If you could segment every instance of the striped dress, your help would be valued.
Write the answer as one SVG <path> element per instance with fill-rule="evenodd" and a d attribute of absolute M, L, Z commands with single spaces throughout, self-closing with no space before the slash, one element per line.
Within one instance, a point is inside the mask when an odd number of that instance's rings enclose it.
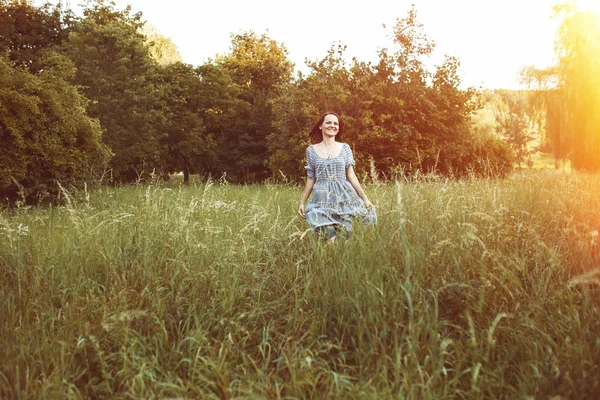
<path fill-rule="evenodd" d="M 356 165 L 350 146 L 344 143 L 340 154 L 333 158 L 323 158 L 319 156 L 312 145 L 307 148 L 306 153 L 307 163 L 306 167 L 308 178 L 316 179 L 313 189 L 313 195 L 306 207 L 305 218 L 314 231 L 321 227 L 336 225 L 343 227 L 348 232 L 352 230 L 352 223 L 355 218 L 359 219 L 363 224 L 375 224 L 377 220 L 375 209 L 367 209 L 363 201 L 346 177 L 346 168 Z"/>

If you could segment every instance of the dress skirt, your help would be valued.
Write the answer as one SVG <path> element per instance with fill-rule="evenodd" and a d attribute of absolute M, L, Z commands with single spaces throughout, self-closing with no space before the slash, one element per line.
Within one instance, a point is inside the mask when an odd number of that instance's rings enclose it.
<path fill-rule="evenodd" d="M 353 221 L 357 220 L 364 224 L 374 225 L 377 221 L 375 208 L 367 209 L 363 201 L 346 177 L 346 169 L 355 164 L 352 152 L 348 144 L 343 144 L 342 150 L 338 156 L 333 158 L 322 158 L 316 152 L 313 146 L 309 146 L 306 151 L 307 164 L 306 168 L 308 177 L 316 180 L 313 189 L 313 195 L 305 209 L 305 217 L 314 232 L 324 227 L 335 227 L 351 232 Z"/>

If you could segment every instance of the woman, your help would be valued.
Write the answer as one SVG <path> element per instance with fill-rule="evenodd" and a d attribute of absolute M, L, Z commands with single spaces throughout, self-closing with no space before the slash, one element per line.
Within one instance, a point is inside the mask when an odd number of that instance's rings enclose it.
<path fill-rule="evenodd" d="M 353 167 L 355 163 L 352 152 L 348 144 L 340 142 L 343 125 L 342 121 L 333 111 L 324 114 L 314 126 L 310 133 L 312 145 L 307 148 L 306 153 L 308 178 L 300 202 L 298 213 L 308 221 L 314 231 L 318 233 L 326 240 L 334 240 L 338 231 L 348 238 L 352 228 L 352 220 L 356 217 L 366 224 L 376 224 L 376 218 L 375 208 L 364 192 L 355 174 Z M 305 204 L 314 188 L 314 193 L 312 198 L 305 209 Z"/>

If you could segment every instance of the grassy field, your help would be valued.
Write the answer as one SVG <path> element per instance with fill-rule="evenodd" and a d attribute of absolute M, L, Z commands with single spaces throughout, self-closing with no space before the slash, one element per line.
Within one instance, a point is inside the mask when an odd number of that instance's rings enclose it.
<path fill-rule="evenodd" d="M 177 184 L 71 191 L 62 207 L 3 209 L 0 214 L 0 399 L 101 398 L 129 399 L 150 398 L 208 399 L 213 398 L 392 398 L 425 399 L 461 398 L 554 399 L 588 399 L 600 397 L 600 195 L 600 175 L 543 171 L 513 175 L 505 180 L 451 181 L 436 179 L 367 186 L 367 193 L 377 206 L 379 222 L 375 229 L 357 226 L 349 242 L 320 243 L 296 215 L 301 188 L 281 185 L 237 186 L 208 182 L 180 188 Z"/>

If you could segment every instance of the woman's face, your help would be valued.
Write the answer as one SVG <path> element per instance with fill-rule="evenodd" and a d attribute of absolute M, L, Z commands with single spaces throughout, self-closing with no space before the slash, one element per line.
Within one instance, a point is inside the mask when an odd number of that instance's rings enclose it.
<path fill-rule="evenodd" d="M 338 118 L 334 115 L 329 114 L 325 116 L 324 120 L 320 128 L 324 137 L 335 137 L 339 131 L 339 125 Z"/>

